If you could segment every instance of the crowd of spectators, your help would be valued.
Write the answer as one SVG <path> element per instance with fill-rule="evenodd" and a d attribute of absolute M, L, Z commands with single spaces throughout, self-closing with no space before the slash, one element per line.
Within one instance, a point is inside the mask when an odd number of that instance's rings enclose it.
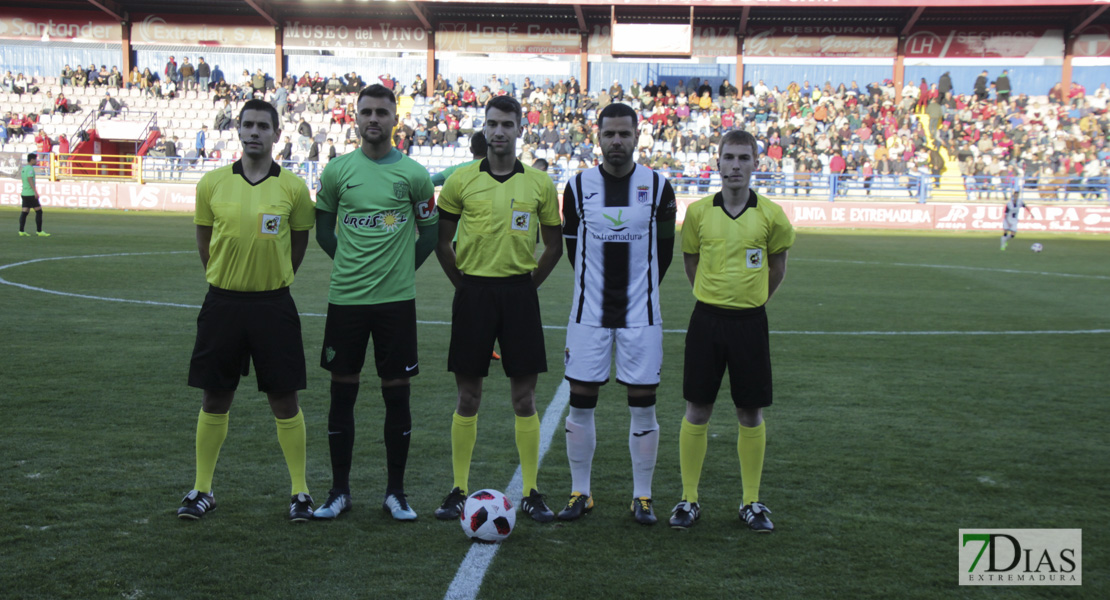
<path fill-rule="evenodd" d="M 599 163 L 594 114 L 612 102 L 625 102 L 640 112 L 638 161 L 703 189 L 717 166 L 716 147 L 723 132 L 737 126 L 751 131 L 761 146 L 758 177 L 773 187 L 801 194 L 830 177 L 850 177 L 862 183 L 861 189 L 905 186 L 913 196 L 910 178 L 939 178 L 956 165 L 971 189 L 982 186 L 976 181 L 1024 181 L 1026 186 L 1044 189 L 1072 176 L 1090 184 L 1106 180 L 1110 155 L 1110 91 L 1104 83 L 1093 94 L 1074 84 L 1066 98 L 1059 83 L 1038 97 L 1012 88 L 1006 70 L 993 78 L 984 70 L 970 90 L 956 90 L 947 72 L 936 81 L 907 82 L 898 95 L 892 81 L 816 85 L 792 82 L 784 89 L 749 80 L 739 88 L 726 80 L 715 86 L 700 80 L 614 82 L 607 88 L 588 94 L 573 76 L 565 80 L 524 81 L 519 87 L 508 79 L 491 76 L 485 81 L 448 80 L 441 74 L 430 82 L 419 76 L 405 86 L 386 73 L 371 80 L 417 99 L 411 110 L 402 113 L 395 138 L 397 147 L 407 153 L 421 147 L 456 147 L 482 125 L 481 107 L 494 96 L 514 95 L 524 106 L 522 160 L 549 159 L 553 172 L 566 174 Z M 285 75 L 278 81 L 259 69 L 233 82 L 213 72 L 204 59 L 170 58 L 157 74 L 134 67 L 126 80 L 116 67 L 62 69 L 61 84 L 140 89 L 153 97 L 167 98 L 189 90 L 206 91 L 217 110 L 212 126 L 217 131 L 233 128 L 238 102 L 261 97 L 275 104 L 291 135 L 285 146 L 313 158 L 321 157 L 320 144 L 305 114 L 319 113 L 327 125 L 338 124 L 340 153 L 351 150 L 360 140 L 354 125 L 354 98 L 367 83 L 357 73 Z M 35 115 L 7 115 L 7 137 L 33 135 Z M 34 93 L 35 83 L 7 73 L 2 87 L 12 93 Z M 42 112 L 75 110 L 61 94 L 44 102 Z M 323 160 L 337 149 L 329 138 Z"/>

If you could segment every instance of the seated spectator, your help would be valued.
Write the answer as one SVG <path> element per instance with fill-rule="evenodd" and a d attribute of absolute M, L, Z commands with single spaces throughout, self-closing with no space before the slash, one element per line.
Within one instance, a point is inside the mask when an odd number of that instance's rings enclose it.
<path fill-rule="evenodd" d="M 119 115 L 122 108 L 121 103 L 113 97 L 111 96 L 109 92 L 105 92 L 104 96 L 98 106 L 98 115 L 113 118 Z"/>

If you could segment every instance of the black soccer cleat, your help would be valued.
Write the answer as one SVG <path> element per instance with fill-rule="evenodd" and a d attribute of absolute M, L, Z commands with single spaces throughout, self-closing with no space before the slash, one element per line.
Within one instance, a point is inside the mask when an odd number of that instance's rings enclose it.
<path fill-rule="evenodd" d="M 676 505 L 672 511 L 672 515 L 669 520 L 670 527 L 677 529 L 687 529 L 693 526 L 700 517 L 700 505 L 696 502 L 690 502 L 683 500 Z"/>
<path fill-rule="evenodd" d="M 302 492 L 292 496 L 290 502 L 289 515 L 290 521 L 296 523 L 305 522 L 313 518 L 313 501 L 310 495 Z"/>
<path fill-rule="evenodd" d="M 658 521 L 652 507 L 652 499 L 648 497 L 638 497 L 633 499 L 631 509 L 635 519 L 638 523 L 646 525 L 653 525 Z"/>
<path fill-rule="evenodd" d="M 586 495 L 579 492 L 572 492 L 565 508 L 557 514 L 557 519 L 565 521 L 571 521 L 579 518 L 592 510 L 594 503 L 591 496 Z"/>
<path fill-rule="evenodd" d="M 207 513 L 215 509 L 216 505 L 213 494 L 209 493 L 203 493 L 196 490 L 191 490 L 182 500 L 182 506 L 178 509 L 177 514 L 178 518 L 185 520 L 198 520 Z"/>
<path fill-rule="evenodd" d="M 768 516 L 771 512 L 765 505 L 759 502 L 755 502 L 741 507 L 739 511 L 739 516 L 742 521 L 746 522 L 750 529 L 758 533 L 770 533 L 774 531 L 774 526 Z"/>
<path fill-rule="evenodd" d="M 545 497 L 536 490 L 532 489 L 529 495 L 523 498 L 521 502 L 521 510 L 527 514 L 536 522 L 545 523 L 553 521 L 556 515 L 547 506 L 545 502 Z"/>
<path fill-rule="evenodd" d="M 466 493 L 460 488 L 454 487 L 445 498 L 440 507 L 434 511 L 434 516 L 440 520 L 454 520 L 459 519 L 462 513 L 467 497 Z"/>

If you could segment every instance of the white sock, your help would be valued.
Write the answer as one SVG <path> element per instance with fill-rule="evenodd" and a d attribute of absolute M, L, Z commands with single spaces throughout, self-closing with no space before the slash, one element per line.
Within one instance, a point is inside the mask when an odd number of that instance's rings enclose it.
<path fill-rule="evenodd" d="M 567 454 L 572 478 L 572 490 L 590 496 L 592 462 L 596 446 L 596 433 L 594 419 L 594 409 L 583 409 L 571 407 L 570 412 L 565 422 Z"/>
<path fill-rule="evenodd" d="M 659 426 L 656 419 L 655 406 L 647 407 L 629 407 L 631 415 L 629 437 L 629 447 L 633 469 L 634 497 L 651 497 L 651 491 L 653 475 L 656 464 L 659 439 Z"/>

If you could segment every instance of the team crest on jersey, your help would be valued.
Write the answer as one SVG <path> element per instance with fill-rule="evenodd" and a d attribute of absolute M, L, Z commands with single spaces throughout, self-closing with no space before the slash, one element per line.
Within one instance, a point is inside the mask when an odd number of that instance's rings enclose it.
<path fill-rule="evenodd" d="M 645 185 L 637 186 L 637 192 L 636 199 L 638 203 L 643 204 L 647 204 L 650 202 L 649 191 L 649 187 Z"/>
<path fill-rule="evenodd" d="M 524 231 L 528 231 L 530 228 L 530 221 L 531 213 L 524 211 L 513 211 L 511 227 L 513 230 Z"/>
<path fill-rule="evenodd" d="M 398 199 L 402 199 L 408 196 L 409 192 L 409 185 L 407 181 L 396 181 L 393 185 L 395 195 Z"/>
<path fill-rule="evenodd" d="M 757 269 L 762 267 L 763 263 L 763 249 L 759 248 L 754 249 L 746 249 L 746 264 L 748 268 Z"/>
<path fill-rule="evenodd" d="M 261 225 L 260 232 L 261 234 L 274 235 L 278 234 L 282 217 L 281 215 L 263 214 L 261 217 Z"/>

